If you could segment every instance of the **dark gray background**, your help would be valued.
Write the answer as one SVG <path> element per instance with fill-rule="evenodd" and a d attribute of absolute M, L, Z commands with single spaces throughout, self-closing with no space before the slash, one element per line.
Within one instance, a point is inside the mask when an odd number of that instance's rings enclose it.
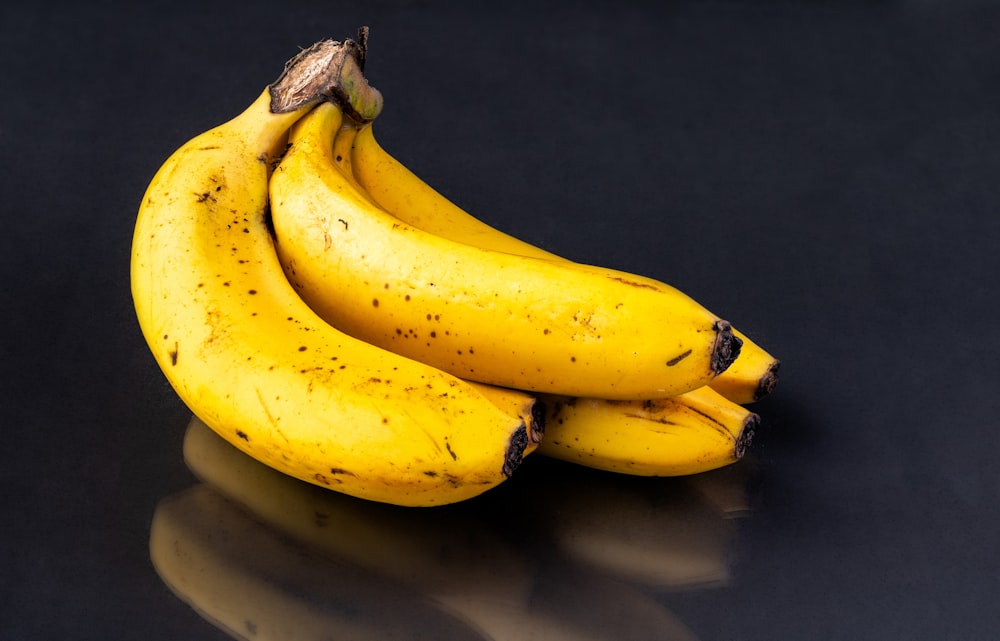
<path fill-rule="evenodd" d="M 725 316 L 784 360 L 782 383 L 758 408 L 764 423 L 751 459 L 750 514 L 739 520 L 728 587 L 655 594 L 701 640 L 992 639 L 1000 622 L 994 606 L 1000 591 L 999 340 L 994 333 L 1000 225 L 1000 5 L 987 1 L 557 3 L 307 2 L 273 3 L 5 3 L 0 11 L 2 193 L 5 230 L 0 234 L 4 453 L 0 635 L 5 639 L 220 639 L 226 637 L 171 595 L 150 566 L 147 549 L 149 521 L 158 500 L 195 483 L 179 455 L 188 412 L 163 380 L 137 329 L 128 289 L 129 247 L 136 206 L 155 168 L 180 143 L 240 111 L 302 45 L 372 26 L 368 76 L 387 98 L 377 129 L 382 143 L 425 179 L 490 223 L 568 257 L 629 270 L 671 282 Z M 532 517 L 511 518 L 511 534 L 535 539 Z M 527 474 L 557 474 L 561 468 L 539 462 Z M 487 499 L 478 508 L 487 519 L 497 507 Z"/>

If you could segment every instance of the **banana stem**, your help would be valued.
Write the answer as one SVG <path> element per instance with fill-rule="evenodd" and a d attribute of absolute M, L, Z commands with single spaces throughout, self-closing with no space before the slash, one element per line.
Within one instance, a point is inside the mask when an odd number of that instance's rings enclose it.
<path fill-rule="evenodd" d="M 284 70 L 277 80 L 269 86 L 271 98 L 270 111 L 277 114 L 294 111 L 318 99 L 327 99 L 339 104 L 344 111 L 360 123 L 372 122 L 382 110 L 383 99 L 381 93 L 369 84 L 363 73 L 367 44 L 368 27 L 360 27 L 358 41 L 347 39 L 341 42 L 329 39 L 320 41 L 305 49 L 286 63 Z"/>

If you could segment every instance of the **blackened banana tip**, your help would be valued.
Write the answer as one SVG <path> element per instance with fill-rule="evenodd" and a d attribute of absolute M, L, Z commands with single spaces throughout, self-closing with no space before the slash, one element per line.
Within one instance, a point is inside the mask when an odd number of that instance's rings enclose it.
<path fill-rule="evenodd" d="M 776 361 L 759 381 L 757 389 L 754 395 L 754 401 L 759 400 L 770 394 L 778 384 L 779 378 L 778 372 L 780 368 L 780 361 Z"/>
<path fill-rule="evenodd" d="M 524 457 L 524 453 L 528 445 L 528 438 L 526 425 L 523 421 L 520 426 L 515 430 L 510 439 L 506 450 L 502 469 L 502 473 L 506 478 L 510 478 L 521 463 Z"/>
<path fill-rule="evenodd" d="M 710 364 L 712 371 L 717 375 L 726 370 L 739 357 L 743 342 L 739 337 L 733 334 L 731 324 L 723 320 L 717 320 L 713 327 L 717 334 Z"/>
<path fill-rule="evenodd" d="M 749 448 L 753 440 L 760 422 L 759 416 L 752 412 L 746 419 L 742 429 L 735 443 L 735 455 L 736 459 L 742 459 Z"/>
<path fill-rule="evenodd" d="M 547 416 L 547 405 L 542 401 L 536 399 L 531 408 L 532 423 L 532 427 L 530 436 L 533 443 L 540 443 L 544 435 Z"/>

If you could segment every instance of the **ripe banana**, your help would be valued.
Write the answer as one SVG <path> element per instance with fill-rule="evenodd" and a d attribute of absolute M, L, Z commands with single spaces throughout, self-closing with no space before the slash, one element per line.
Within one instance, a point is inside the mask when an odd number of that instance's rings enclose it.
<path fill-rule="evenodd" d="M 286 279 L 276 254 L 268 223 L 268 178 L 272 160 L 285 144 L 289 127 L 312 110 L 324 94 L 346 96 L 356 114 L 377 115 L 382 98 L 360 75 L 358 44 L 348 40 L 319 42 L 289 62 L 281 76 L 239 116 L 187 142 L 167 159 L 150 182 L 139 210 L 133 239 L 131 270 L 132 292 L 139 324 L 155 358 L 174 389 L 191 410 L 228 441 L 263 463 L 309 482 L 367 499 L 412 506 L 450 503 L 477 495 L 509 478 L 530 445 L 525 421 L 498 408 L 473 386 L 445 372 L 353 338 L 325 323 L 305 304 Z"/>
<path fill-rule="evenodd" d="M 430 234 L 403 223 L 368 200 L 335 166 L 334 139 L 344 120 L 340 109 L 331 102 L 313 108 L 289 133 L 289 148 L 270 179 L 271 209 L 278 253 L 287 275 L 305 301 L 327 321 L 351 335 L 467 379 L 535 392 L 622 399 L 667 397 L 701 387 L 727 368 L 737 356 L 740 343 L 727 323 L 678 290 L 657 281 L 622 272 L 486 250 Z"/>
<path fill-rule="evenodd" d="M 294 543 L 256 520 L 202 483 L 162 500 L 156 507 L 151 524 L 149 552 L 154 569 L 172 592 L 211 624 L 235 638 L 280 641 L 319 641 L 333 639 L 401 639 L 485 641 L 486 637 L 412 589 L 364 569 L 328 559 Z"/>
<path fill-rule="evenodd" d="M 641 401 L 613 401 L 601 399 L 542 396 L 546 409 L 546 436 L 537 449 L 540 454 L 598 469 L 641 476 L 675 476 L 699 473 L 728 465 L 742 459 L 759 421 L 758 416 L 741 405 L 732 402 L 707 386 L 674 397 Z"/>
<path fill-rule="evenodd" d="M 345 126 L 338 134 L 336 143 L 336 158 L 341 171 L 350 174 L 375 203 L 407 224 L 432 234 L 486 249 L 553 260 L 568 260 L 494 228 L 461 208 L 425 182 L 385 150 L 373 135 L 373 124 Z M 746 403 L 758 400 L 772 391 L 777 383 L 778 360 L 742 333 L 734 329 L 734 334 L 744 342 L 734 363 L 709 382 L 712 387 L 734 402 Z"/>

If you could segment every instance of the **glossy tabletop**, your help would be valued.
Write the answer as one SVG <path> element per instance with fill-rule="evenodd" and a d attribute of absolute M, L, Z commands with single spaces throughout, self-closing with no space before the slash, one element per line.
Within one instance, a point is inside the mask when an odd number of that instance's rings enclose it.
<path fill-rule="evenodd" d="M 993 333 L 1000 266 L 1000 4 L 985 1 L 807 2 L 626 2 L 480 3 L 365 2 L 78 4 L 8 3 L 0 10 L 0 46 L 5 92 L 0 108 L 4 233 L 0 234 L 4 452 L 0 635 L 3 639 L 477 639 L 724 640 L 993 639 L 1000 620 L 993 603 L 1000 594 L 999 340 Z M 138 331 L 128 288 L 129 249 L 137 205 L 154 170 L 177 145 L 240 111 L 300 48 L 325 37 L 348 38 L 363 23 L 371 27 L 367 75 L 387 100 L 378 124 L 381 143 L 444 194 L 499 228 L 569 258 L 639 273 L 674 284 L 732 322 L 783 360 L 781 383 L 755 407 L 762 424 L 748 457 L 735 466 L 693 477 L 644 479 L 607 474 L 531 456 L 509 482 L 467 503 L 430 511 L 371 504 L 283 478 L 213 441 L 169 387 Z M 255 496 L 269 502 L 251 516 L 196 479 L 208 459 L 215 470 L 259 483 Z M 196 462 L 185 442 L 212 454 Z"/>

